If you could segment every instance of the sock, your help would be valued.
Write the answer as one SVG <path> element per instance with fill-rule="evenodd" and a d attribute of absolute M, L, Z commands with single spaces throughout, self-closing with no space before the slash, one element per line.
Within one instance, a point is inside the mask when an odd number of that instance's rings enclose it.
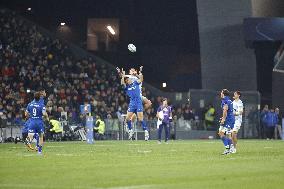
<path fill-rule="evenodd" d="M 40 144 L 38 148 L 38 153 L 42 153 L 42 146 Z"/>
<path fill-rule="evenodd" d="M 230 148 L 232 144 L 232 139 L 228 138 L 227 137 L 228 143 L 228 148 Z"/>
<path fill-rule="evenodd" d="M 147 130 L 147 125 L 145 121 L 143 121 L 145 120 L 141 121 L 141 125 L 144 131 Z"/>
<path fill-rule="evenodd" d="M 128 129 L 131 130 L 132 129 L 131 120 L 128 120 L 127 123 Z"/>
<path fill-rule="evenodd" d="M 34 137 L 36 140 L 36 146 L 38 149 L 39 145 L 39 135 L 36 133 L 34 136 Z"/>
<path fill-rule="evenodd" d="M 222 140 L 225 147 L 228 145 L 228 141 L 226 137 L 224 136 L 220 138 L 222 139 L 220 140 Z"/>

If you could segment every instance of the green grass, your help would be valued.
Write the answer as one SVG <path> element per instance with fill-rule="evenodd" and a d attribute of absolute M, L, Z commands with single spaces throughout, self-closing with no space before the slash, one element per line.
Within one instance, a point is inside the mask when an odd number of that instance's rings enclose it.
<path fill-rule="evenodd" d="M 45 143 L 43 156 L 39 156 L 34 152 L 28 152 L 22 144 L 0 144 L 0 189 L 9 188 L 9 189 L 26 188 L 50 188 L 67 189 L 74 188 L 78 189 L 103 188 L 123 188 L 135 189 L 140 188 L 163 189 L 172 188 L 176 189 L 181 188 L 200 188 L 205 189 L 218 188 L 235 188 L 239 189 L 246 188 L 250 189 L 257 188 L 284 188 L 284 141 L 240 140 L 238 153 L 225 156 L 219 154 L 224 150 L 220 140 L 191 140 L 189 141 L 174 141 L 169 144 L 164 144 L 159 145 L 154 141 L 109 141 L 97 142 L 92 145 L 80 142 Z"/>

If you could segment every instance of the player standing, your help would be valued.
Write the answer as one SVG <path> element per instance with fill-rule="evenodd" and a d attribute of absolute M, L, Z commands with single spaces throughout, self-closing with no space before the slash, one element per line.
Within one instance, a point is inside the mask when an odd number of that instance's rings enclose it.
<path fill-rule="evenodd" d="M 232 134 L 232 140 L 233 144 L 231 148 L 231 153 L 236 153 L 237 143 L 237 135 L 242 123 L 243 105 L 242 101 L 240 100 L 241 92 L 239 91 L 235 91 L 234 94 L 233 99 L 234 97 L 233 105 L 235 120 L 234 129 L 233 127 Z"/>
<path fill-rule="evenodd" d="M 158 118 L 157 126 L 158 130 L 158 143 L 161 144 L 161 138 L 163 127 L 165 131 L 165 142 L 167 143 L 169 139 L 169 135 L 170 129 L 169 131 L 170 126 L 170 123 L 172 119 L 172 110 L 170 106 L 168 106 L 168 103 L 166 98 L 164 98 L 162 102 L 162 105 L 157 109 L 157 113 L 156 117 Z"/>
<path fill-rule="evenodd" d="M 30 103 L 28 105 L 25 113 L 27 118 L 28 117 L 29 117 L 28 130 L 29 131 L 28 136 L 29 143 L 31 142 L 33 138 L 35 133 L 38 133 L 39 135 L 39 142 L 38 153 L 41 154 L 42 152 L 43 138 L 44 130 L 43 115 L 48 121 L 48 116 L 46 112 L 45 106 L 40 101 L 40 94 L 39 92 L 35 92 L 34 96 L 34 100 Z"/>
<path fill-rule="evenodd" d="M 233 111 L 233 104 L 230 98 L 229 97 L 229 92 L 227 89 L 223 89 L 220 94 L 222 100 L 221 103 L 221 107 L 223 112 L 222 115 L 220 122 L 219 135 L 225 147 L 225 151 L 221 154 L 224 155 L 226 155 L 230 153 L 230 147 L 232 143 L 231 136 L 231 130 L 233 129 L 235 121 L 235 119 Z"/>
<path fill-rule="evenodd" d="M 39 137 L 38 133 L 34 133 L 34 137 L 32 138 L 36 139 L 36 147 L 37 149 L 35 149 L 31 146 L 31 142 L 30 144 L 28 137 L 27 139 L 28 133 L 28 127 L 30 119 L 26 118 L 25 117 L 25 113 L 23 117 L 28 120 L 26 120 L 22 129 L 22 134 L 23 140 L 25 144 L 29 149 L 33 150 L 37 150 L 38 148 L 39 146 Z M 42 90 L 39 90 L 40 96 L 39 104 L 40 102 L 43 106 L 44 104 L 44 98 L 46 97 L 46 93 L 44 89 L 40 89 Z M 31 101 L 34 102 L 35 102 L 35 100 Z"/>
<path fill-rule="evenodd" d="M 131 119 L 134 113 L 136 113 L 139 121 L 145 133 L 145 140 L 147 141 L 149 138 L 149 132 L 148 132 L 146 123 L 143 119 L 143 105 L 141 95 L 141 89 L 140 85 L 143 81 L 143 75 L 140 71 L 138 77 L 140 78 L 136 81 L 132 81 L 129 77 L 125 75 L 125 72 L 122 68 L 121 83 L 125 88 L 126 94 L 130 97 L 130 101 L 126 117 L 127 124 L 129 131 L 129 139 L 132 139 L 134 133 L 132 127 Z"/>

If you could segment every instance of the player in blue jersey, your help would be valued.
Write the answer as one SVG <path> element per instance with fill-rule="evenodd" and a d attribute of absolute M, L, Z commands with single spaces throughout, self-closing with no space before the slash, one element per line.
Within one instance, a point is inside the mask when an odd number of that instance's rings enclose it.
<path fill-rule="evenodd" d="M 27 119 L 24 125 L 23 124 L 22 133 L 23 140 L 26 146 L 31 150 L 37 150 L 39 146 L 39 137 L 38 133 L 34 133 L 34 138 L 36 141 L 36 149 L 32 147 L 30 141 L 29 143 L 29 139 L 27 139 L 28 133 L 28 127 L 30 119 Z M 44 89 L 40 89 L 42 90 L 39 90 L 40 96 L 39 104 L 40 103 L 44 105 L 44 98 L 46 97 L 46 93 Z M 25 117 L 25 115 L 22 116 Z M 33 101 L 34 103 L 34 100 Z"/>
<path fill-rule="evenodd" d="M 29 143 L 33 140 L 35 132 L 36 133 L 38 133 L 39 137 L 39 142 L 38 153 L 41 154 L 42 152 L 43 139 L 44 129 L 43 117 L 45 117 L 48 121 L 48 116 L 46 112 L 45 106 L 40 101 L 40 94 L 39 92 L 35 92 L 34 96 L 34 100 L 30 103 L 28 105 L 25 113 L 26 117 L 29 117 L 28 130 L 28 137 Z"/>
<path fill-rule="evenodd" d="M 142 83 L 140 83 L 141 95 L 142 101 L 144 106 L 144 110 L 149 109 L 147 108 L 151 107 L 152 103 L 149 99 L 146 98 L 148 97 L 143 96 L 142 91 Z M 137 81 L 139 79 L 137 70 L 135 68 L 131 68 L 129 71 L 129 79 L 131 79 L 133 81 Z M 131 117 L 132 123 L 132 124 L 136 121 L 137 117 L 136 114 L 133 114 L 132 119 Z M 143 66 L 141 66 L 139 72 L 142 72 L 143 68 Z"/>
<path fill-rule="evenodd" d="M 221 100 L 222 116 L 220 122 L 219 135 L 224 144 L 225 148 L 225 151 L 221 154 L 224 155 L 229 154 L 230 152 L 230 147 L 232 143 L 231 134 L 232 129 L 234 128 L 235 120 L 234 112 L 233 107 L 233 103 L 230 98 L 229 96 L 229 92 L 227 89 L 223 89 L 220 94 L 222 101 Z"/>
<path fill-rule="evenodd" d="M 141 71 L 139 73 L 138 78 L 140 78 L 136 81 L 130 80 L 129 75 L 125 75 L 125 72 L 122 68 L 122 72 L 121 83 L 124 87 L 127 95 L 129 96 L 130 100 L 129 106 L 127 112 L 126 119 L 129 132 L 129 139 L 132 139 L 134 133 L 132 127 L 131 119 L 132 119 L 133 114 L 137 113 L 138 121 L 140 122 L 143 129 L 145 133 L 145 140 L 147 141 L 149 138 L 149 134 L 146 123 L 143 119 L 143 105 L 142 100 L 141 89 L 140 85 L 143 81 L 143 75 Z"/>
<path fill-rule="evenodd" d="M 166 98 L 164 98 L 162 102 L 162 105 L 157 109 L 157 113 L 156 117 L 158 118 L 157 124 L 158 132 L 158 144 L 161 144 L 161 138 L 163 127 L 165 131 L 165 142 L 167 143 L 169 139 L 170 127 L 170 123 L 172 120 L 172 110 L 170 106 L 168 106 L 168 103 Z"/>
<path fill-rule="evenodd" d="M 142 82 L 140 85 L 141 91 L 142 101 L 144 105 L 144 108 L 145 110 L 149 108 L 150 106 L 151 108 L 152 103 L 148 98 L 142 95 Z M 139 79 L 137 70 L 134 68 L 130 68 L 129 73 L 129 78 L 133 81 L 137 81 Z M 122 76 L 122 72 L 121 72 L 120 68 L 116 68 L 120 77 Z M 136 118 L 136 114 L 133 114 L 132 120 L 135 120 Z M 142 72 L 143 66 L 141 66 L 139 72 Z"/>

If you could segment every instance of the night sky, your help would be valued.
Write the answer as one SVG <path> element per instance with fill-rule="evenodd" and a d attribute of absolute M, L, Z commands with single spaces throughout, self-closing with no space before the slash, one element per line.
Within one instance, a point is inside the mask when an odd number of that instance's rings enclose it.
<path fill-rule="evenodd" d="M 88 18 L 117 18 L 121 20 L 120 29 L 120 44 L 116 56 L 104 56 L 104 54 L 96 54 L 106 59 L 116 66 L 131 66 L 138 67 L 143 63 L 145 70 L 145 81 L 159 88 L 162 82 L 168 82 L 169 85 L 168 90 L 175 91 L 186 91 L 190 88 L 201 88 L 201 76 L 199 52 L 199 43 L 197 13 L 195 0 L 93 0 L 51 0 L 47 1 L 37 0 L 1 0 L 0 5 L 15 10 L 36 23 L 54 33 L 56 32 L 60 22 L 65 22 L 71 29 L 71 36 L 68 40 L 84 48 L 86 47 L 87 22 Z M 137 47 L 138 51 L 134 57 L 128 53 L 127 46 L 128 42 L 133 42 Z M 31 12 L 27 11 L 28 6 L 32 8 Z"/>
<path fill-rule="evenodd" d="M 32 17 L 36 22 L 50 30 L 54 30 L 58 24 L 62 21 L 66 22 L 73 29 L 74 35 L 77 41 L 81 42 L 85 41 L 86 35 L 86 23 L 88 18 L 103 18 L 107 17 L 124 19 L 128 20 L 131 37 L 140 44 L 147 45 L 176 45 L 180 50 L 189 52 L 198 53 L 199 51 L 198 40 L 198 29 L 196 7 L 195 0 L 109 0 L 55 0 L 43 1 L 39 0 L 2 0 L 0 5 L 19 11 L 24 11 L 28 7 L 32 7 Z"/>

